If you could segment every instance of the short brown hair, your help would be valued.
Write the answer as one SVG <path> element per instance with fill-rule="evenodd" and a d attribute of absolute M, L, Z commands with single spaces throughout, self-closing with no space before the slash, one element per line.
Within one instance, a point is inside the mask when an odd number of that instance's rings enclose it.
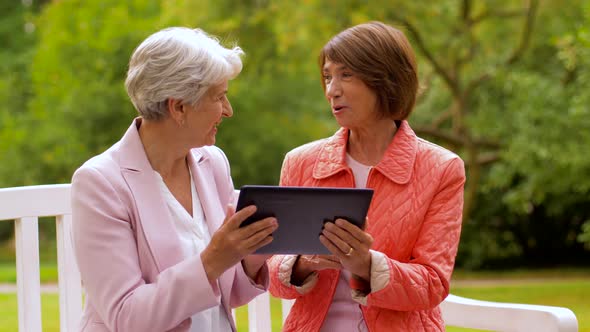
<path fill-rule="evenodd" d="M 377 94 L 379 112 L 382 116 L 398 120 L 406 119 L 413 110 L 419 86 L 417 65 L 414 51 L 405 35 L 400 30 L 380 22 L 374 21 L 351 27 L 339 33 L 326 43 L 319 55 L 320 72 L 327 60 L 343 64 L 356 73 L 367 86 Z M 325 91 L 325 83 L 322 78 L 322 85 Z"/>

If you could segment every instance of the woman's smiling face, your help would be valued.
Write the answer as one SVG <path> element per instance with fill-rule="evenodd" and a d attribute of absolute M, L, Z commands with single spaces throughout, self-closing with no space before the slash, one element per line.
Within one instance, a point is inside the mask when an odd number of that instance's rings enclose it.
<path fill-rule="evenodd" d="M 191 147 L 197 147 L 208 145 L 214 145 L 216 140 L 217 126 L 221 123 L 223 118 L 227 118 L 233 116 L 233 110 L 227 97 L 228 81 L 226 80 L 218 84 L 212 85 L 207 92 L 195 106 L 189 105 L 184 105 L 184 107 L 188 107 L 188 111 L 186 115 L 186 122 Z"/>

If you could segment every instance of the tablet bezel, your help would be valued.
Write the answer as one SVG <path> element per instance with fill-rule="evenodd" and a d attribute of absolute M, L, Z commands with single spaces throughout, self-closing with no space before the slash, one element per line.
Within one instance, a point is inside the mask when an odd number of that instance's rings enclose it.
<path fill-rule="evenodd" d="M 246 206 L 253 204 L 257 206 L 257 212 L 242 223 L 241 227 L 270 216 L 276 217 L 279 223 L 279 228 L 273 234 L 273 242 L 268 245 L 257 250 L 256 254 L 331 254 L 318 239 L 325 221 L 333 221 L 337 218 L 343 218 L 356 225 L 360 228 L 364 228 L 366 218 L 373 194 L 373 189 L 321 187 L 292 187 L 278 186 L 246 185 L 241 187 L 236 209 L 237 212 Z"/>

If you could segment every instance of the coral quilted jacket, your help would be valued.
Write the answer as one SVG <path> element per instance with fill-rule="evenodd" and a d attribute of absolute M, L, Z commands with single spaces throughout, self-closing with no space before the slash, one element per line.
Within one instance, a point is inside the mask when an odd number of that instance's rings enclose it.
<path fill-rule="evenodd" d="M 367 187 L 376 190 L 369 210 L 366 231 L 374 237 L 373 250 L 380 251 L 388 257 L 389 281 L 385 288 L 368 294 L 366 306 L 360 305 L 369 331 L 444 331 L 444 323 L 438 306 L 449 293 L 449 284 L 457 251 L 461 228 L 465 174 L 463 161 L 455 154 L 436 145 L 417 137 L 406 121 L 402 121 L 393 140 L 379 164 L 372 169 L 367 180 Z M 345 162 L 346 146 L 349 131 L 342 128 L 331 137 L 301 146 L 288 153 L 284 161 L 281 176 L 281 186 L 340 187 L 355 187 L 352 172 Z M 278 298 L 297 299 L 284 325 L 284 331 L 319 331 L 329 308 L 339 277 L 339 270 L 324 270 L 319 272 L 318 281 L 314 288 L 304 295 L 280 282 L 278 272 L 282 256 L 275 256 L 270 261 L 271 293 Z"/>

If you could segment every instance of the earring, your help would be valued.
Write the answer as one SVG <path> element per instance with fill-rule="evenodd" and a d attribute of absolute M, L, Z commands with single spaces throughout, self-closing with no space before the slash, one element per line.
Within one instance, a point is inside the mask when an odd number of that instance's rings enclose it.
<path fill-rule="evenodd" d="M 184 119 L 181 119 L 179 123 L 179 127 L 181 128 L 184 127 L 185 123 Z"/>

